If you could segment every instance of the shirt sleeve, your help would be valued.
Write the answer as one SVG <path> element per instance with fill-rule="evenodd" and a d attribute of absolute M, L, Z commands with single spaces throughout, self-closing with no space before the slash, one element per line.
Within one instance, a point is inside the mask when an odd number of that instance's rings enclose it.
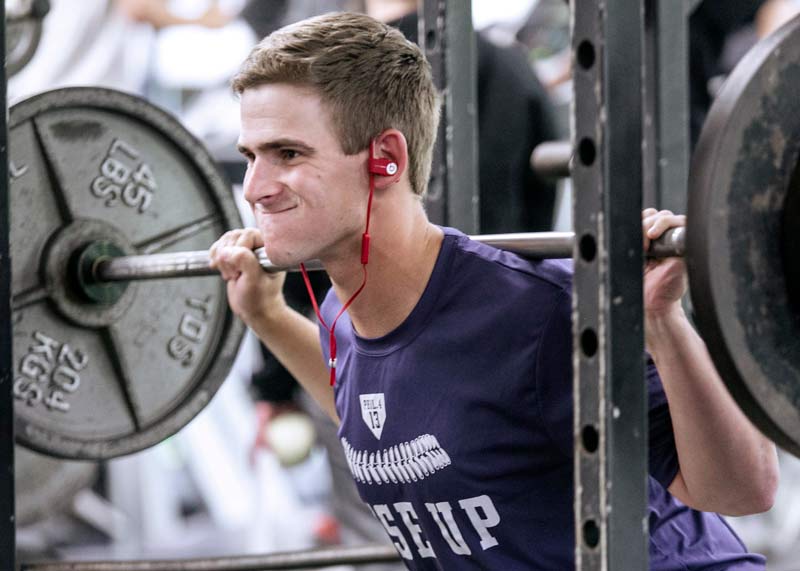
<path fill-rule="evenodd" d="M 648 355 L 647 359 L 646 372 L 649 402 L 649 472 L 665 489 L 671 484 L 678 472 L 679 466 L 670 412 L 659 374 L 652 359 Z"/>
<path fill-rule="evenodd" d="M 571 297 L 567 292 L 561 292 L 555 301 L 554 308 L 543 330 L 538 352 L 535 372 L 538 412 L 543 421 L 544 428 L 559 451 L 571 458 L 573 454 L 573 418 Z M 676 475 L 679 467 L 668 403 L 657 370 L 652 360 L 645 354 L 646 366 L 642 369 L 647 382 L 649 417 L 649 473 L 665 488 L 669 486 Z"/>

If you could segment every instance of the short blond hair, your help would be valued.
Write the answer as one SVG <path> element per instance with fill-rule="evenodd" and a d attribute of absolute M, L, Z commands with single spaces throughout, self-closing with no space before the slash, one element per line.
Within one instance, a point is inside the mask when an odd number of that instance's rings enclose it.
<path fill-rule="evenodd" d="M 407 40 L 399 31 L 362 14 L 348 13 L 331 13 L 298 22 L 275 31 L 259 43 L 251 52 L 232 81 L 232 88 L 238 95 L 251 88 L 270 83 L 290 83 L 310 86 L 317 91 L 329 112 L 343 152 L 352 155 L 365 150 L 373 139 L 386 129 L 394 128 L 402 132 L 407 140 L 409 156 L 409 177 L 412 190 L 419 195 L 425 194 L 431 167 L 432 155 L 439 119 L 440 99 L 432 80 L 430 67 L 418 46 Z"/>

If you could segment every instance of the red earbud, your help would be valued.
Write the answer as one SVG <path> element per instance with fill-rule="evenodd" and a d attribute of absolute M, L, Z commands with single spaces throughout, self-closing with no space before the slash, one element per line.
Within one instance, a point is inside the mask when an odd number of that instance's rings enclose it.
<path fill-rule="evenodd" d="M 371 158 L 369 160 L 369 173 L 384 176 L 391 176 L 397 173 L 398 168 L 397 163 L 389 159 L 381 158 Z"/>

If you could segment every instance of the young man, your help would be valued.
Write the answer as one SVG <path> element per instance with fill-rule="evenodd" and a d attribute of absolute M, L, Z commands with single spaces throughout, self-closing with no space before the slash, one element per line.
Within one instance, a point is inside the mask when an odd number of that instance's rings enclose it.
<path fill-rule="evenodd" d="M 212 261 L 228 282 L 229 303 L 329 414 L 340 422 L 339 434 L 361 495 L 387 530 L 409 569 L 570 569 L 573 565 L 570 269 L 563 261 L 531 261 L 472 242 L 458 231 L 430 225 L 421 202 L 428 177 L 439 103 L 424 56 L 400 33 L 363 15 L 333 14 L 311 19 L 275 32 L 255 48 L 232 84 L 241 97 L 242 128 L 239 145 L 249 165 L 244 184 L 246 197 L 253 207 L 260 229 L 228 232 L 211 249 Z M 646 341 L 661 377 L 650 367 L 650 552 L 652 569 L 764 569 L 764 558 L 749 553 L 716 512 L 743 514 L 769 509 L 778 483 L 775 447 L 758 433 L 732 401 L 678 303 L 685 289 L 684 265 L 678 259 L 651 263 L 645 273 Z M 251 250 L 263 245 L 274 264 L 291 265 L 318 257 L 334 284 L 321 307 L 321 328 L 286 307 L 281 294 L 283 276 L 263 273 Z M 646 242 L 685 220 L 670 213 L 647 210 L 642 214 Z"/>

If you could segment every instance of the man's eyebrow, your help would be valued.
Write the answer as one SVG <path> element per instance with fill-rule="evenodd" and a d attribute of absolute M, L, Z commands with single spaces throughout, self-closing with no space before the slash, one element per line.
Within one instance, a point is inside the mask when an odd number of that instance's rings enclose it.
<path fill-rule="evenodd" d="M 299 140 L 293 139 L 275 139 L 277 140 L 268 141 L 260 143 L 255 149 L 259 151 L 268 151 L 283 148 L 290 148 L 309 154 L 313 154 L 315 149 Z M 243 154 L 250 151 L 249 147 L 241 144 L 237 144 L 238 151 Z"/>

